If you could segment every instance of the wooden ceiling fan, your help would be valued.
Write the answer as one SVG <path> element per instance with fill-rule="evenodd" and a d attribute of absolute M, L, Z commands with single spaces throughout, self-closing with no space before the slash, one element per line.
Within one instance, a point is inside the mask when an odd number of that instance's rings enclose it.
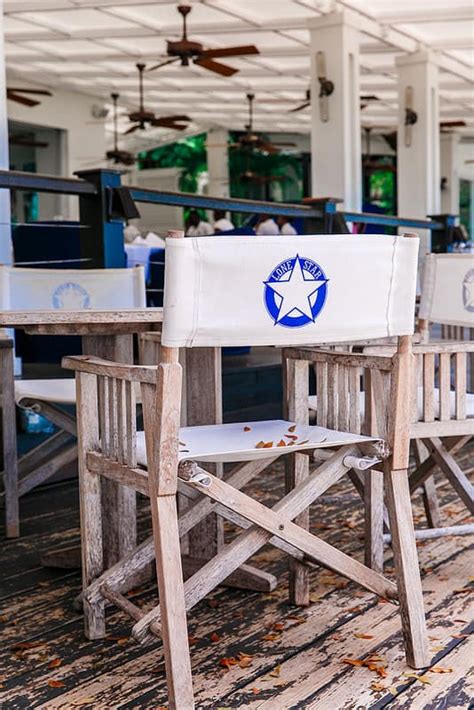
<path fill-rule="evenodd" d="M 31 89 L 27 89 L 12 87 L 7 87 L 7 99 L 28 107 L 33 107 L 39 105 L 41 102 L 35 99 L 32 99 L 22 95 L 24 94 L 29 94 L 45 96 L 52 96 L 51 92 L 47 90 Z"/>
<path fill-rule="evenodd" d="M 134 154 L 124 150 L 120 150 L 118 147 L 118 105 L 119 93 L 111 93 L 113 105 L 114 142 L 114 149 L 106 152 L 106 159 L 113 162 L 114 164 L 131 165 L 135 163 L 136 158 Z"/>
<path fill-rule="evenodd" d="M 289 113 L 298 112 L 307 108 L 311 106 L 311 90 L 307 89 L 305 93 L 305 98 L 303 102 L 296 107 L 289 110 Z M 366 108 L 370 102 L 379 101 L 378 97 L 374 95 L 360 95 L 360 109 L 362 110 Z"/>
<path fill-rule="evenodd" d="M 177 6 L 177 10 L 182 15 L 183 27 L 182 36 L 180 40 L 175 41 L 167 40 L 167 55 L 171 58 L 153 66 L 149 70 L 149 72 L 180 60 L 181 66 L 189 66 L 190 61 L 203 68 L 223 76 L 231 76 L 240 71 L 223 63 L 214 61 L 216 58 L 242 56 L 259 54 L 259 50 L 253 45 L 238 46 L 215 49 L 204 49 L 203 44 L 188 39 L 187 34 L 187 16 L 191 11 L 192 7 L 189 5 L 182 4 Z"/>
<path fill-rule="evenodd" d="M 252 93 L 248 93 L 246 96 L 248 102 L 249 120 L 245 127 L 245 131 L 238 139 L 235 143 L 231 143 L 229 147 L 248 151 L 257 150 L 271 154 L 276 154 L 280 152 L 280 147 L 288 146 L 289 148 L 296 145 L 293 143 L 272 143 L 253 131 L 253 103 L 256 96 Z"/>
<path fill-rule="evenodd" d="M 174 115 L 161 117 L 157 117 L 154 112 L 145 110 L 144 103 L 143 76 L 146 65 L 138 62 L 136 65 L 139 75 L 139 109 L 128 114 L 129 119 L 135 124 L 129 129 L 124 134 L 130 134 L 138 130 L 144 130 L 147 124 L 154 127 L 158 127 L 169 128 L 175 130 L 184 130 L 187 126 L 187 122 L 192 121 L 187 115 Z"/>

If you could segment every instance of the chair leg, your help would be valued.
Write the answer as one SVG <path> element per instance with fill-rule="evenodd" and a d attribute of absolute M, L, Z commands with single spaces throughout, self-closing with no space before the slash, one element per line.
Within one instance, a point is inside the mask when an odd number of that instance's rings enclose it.
<path fill-rule="evenodd" d="M 402 630 L 404 638 L 407 663 L 414 668 L 421 668 L 426 666 L 429 661 L 426 626 L 423 602 L 421 582 L 415 539 L 407 470 L 392 470 L 389 462 L 385 468 L 385 475 L 387 490 L 387 504 L 390 521 L 395 568 L 401 612 Z"/>
<path fill-rule="evenodd" d="M 384 491 L 383 472 L 375 470 L 370 470 L 364 473 L 364 497 L 365 519 L 365 564 L 375 571 L 383 572 L 384 554 L 383 529 L 384 523 Z"/>
<path fill-rule="evenodd" d="M 4 473 L 5 511 L 5 529 L 7 538 L 14 538 L 19 536 L 19 502 L 18 479 L 17 441 L 16 430 L 16 417 L 14 391 L 14 379 L 13 348 L 1 348 L 0 353 L 0 379 L 2 391 L 2 434 Z"/>
<path fill-rule="evenodd" d="M 89 586 L 103 571 L 102 515 L 101 496 L 101 480 L 99 475 L 91 473 L 86 470 L 79 470 L 79 482 L 81 529 L 81 546 L 83 590 L 85 591 Z M 84 596 L 83 600 L 84 622 L 85 635 L 89 639 L 96 639 L 105 637 L 106 633 L 105 608 L 105 600 L 101 596 L 92 603 Z"/>
<path fill-rule="evenodd" d="M 154 534 L 158 587 L 161 612 L 162 631 L 165 659 L 169 706 L 170 710 L 192 710 L 194 706 L 191 669 L 181 559 L 176 495 L 164 495 L 151 498 L 152 511 L 154 522 Z"/>

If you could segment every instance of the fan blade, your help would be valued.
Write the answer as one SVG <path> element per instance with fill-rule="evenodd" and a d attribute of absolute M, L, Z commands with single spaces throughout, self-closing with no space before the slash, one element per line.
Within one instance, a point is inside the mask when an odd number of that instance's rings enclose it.
<path fill-rule="evenodd" d="M 155 65 L 145 71 L 150 72 L 175 62 L 179 60 L 179 57 L 175 57 L 173 58 Z"/>
<path fill-rule="evenodd" d="M 47 90 L 43 90 L 27 89 L 12 87 L 8 87 L 7 90 L 9 92 L 19 93 L 34 94 L 41 95 L 52 96 L 51 92 Z"/>
<path fill-rule="evenodd" d="M 217 74 L 228 77 L 236 74 L 239 70 L 228 66 L 223 64 L 219 62 L 216 62 L 211 59 L 202 58 L 194 60 L 194 64 L 202 67 Z"/>
<path fill-rule="evenodd" d="M 168 128 L 176 130 L 183 130 L 187 128 L 187 124 L 181 124 L 176 122 L 170 118 L 167 118 L 158 118 L 151 122 L 151 126 L 158 127 Z"/>
<path fill-rule="evenodd" d="M 289 112 L 297 112 L 305 109 L 311 105 L 311 102 L 305 102 L 297 107 L 288 111 Z"/>
<path fill-rule="evenodd" d="M 175 122 L 179 122 L 183 121 L 186 122 L 190 122 L 191 118 L 186 115 L 171 115 L 169 116 L 161 117 L 159 118 L 163 118 L 167 120 L 171 120 Z"/>
<path fill-rule="evenodd" d="M 253 45 L 245 45 L 243 46 L 239 46 L 222 48 L 205 50 L 199 55 L 200 59 L 204 58 L 217 58 L 250 55 L 260 54 L 258 48 Z"/>
<path fill-rule="evenodd" d="M 263 141 L 261 141 L 258 146 L 258 149 L 262 151 L 266 152 L 270 154 L 278 154 L 280 151 L 276 146 L 270 143 Z"/>
<path fill-rule="evenodd" d="M 40 103 L 39 101 L 30 99 L 19 95 L 10 90 L 7 90 L 7 99 L 11 100 L 28 107 L 33 107 L 39 105 Z"/>
<path fill-rule="evenodd" d="M 125 131 L 123 135 L 125 135 L 133 133 L 139 129 L 140 128 L 140 124 L 135 124 L 135 125 L 126 131 Z"/>

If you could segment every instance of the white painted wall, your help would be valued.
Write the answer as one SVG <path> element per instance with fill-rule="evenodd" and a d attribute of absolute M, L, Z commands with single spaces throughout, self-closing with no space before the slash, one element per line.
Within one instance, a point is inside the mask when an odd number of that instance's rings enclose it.
<path fill-rule="evenodd" d="M 7 101 L 8 118 L 33 125 L 62 129 L 62 142 L 58 173 L 64 176 L 72 176 L 75 171 L 94 166 L 100 166 L 106 151 L 105 123 L 97 123 L 91 114 L 92 106 L 100 101 L 96 98 L 84 94 L 55 89 L 50 87 L 53 97 L 41 97 L 41 104 L 33 108 L 27 108 L 15 102 Z M 78 202 L 76 197 L 62 198 L 61 213 L 64 219 L 78 219 Z M 8 84 L 19 85 L 26 88 L 39 88 L 17 77 L 8 77 Z"/>

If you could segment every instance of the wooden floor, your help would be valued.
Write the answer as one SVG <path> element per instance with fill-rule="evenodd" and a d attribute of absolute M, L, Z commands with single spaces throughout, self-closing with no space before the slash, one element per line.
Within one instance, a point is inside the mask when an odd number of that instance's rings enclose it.
<path fill-rule="evenodd" d="M 338 710 L 372 708 L 449 710 L 468 708 L 474 695 L 474 681 L 467 676 L 474 657 L 474 644 L 468 633 L 472 624 L 473 558 L 470 538 L 463 537 L 420 543 L 419 550 L 424 585 L 432 661 L 429 669 L 414 673 L 404 663 L 397 609 L 318 567 L 312 574 L 311 606 L 302 610 L 286 604 L 286 562 L 280 554 L 266 547 L 253 561 L 280 575 L 281 584 L 277 591 L 265 595 L 221 588 L 189 613 L 189 622 L 195 690 L 198 708 L 220 710 L 243 708 Z M 161 643 L 144 649 L 129 638 L 130 625 L 122 613 L 110 611 L 107 639 L 91 642 L 84 639 L 81 616 L 73 609 L 73 600 L 80 589 L 80 576 L 77 570 L 53 570 L 40 567 L 39 554 L 55 545 L 68 546 L 78 540 L 77 486 L 69 481 L 46 487 L 27 496 L 22 503 L 23 535 L 18 541 L 0 542 L 1 605 L 0 700 L 1 709 L 31 708 L 158 709 L 167 705 Z M 312 530 L 327 540 L 338 542 L 345 551 L 361 556 L 361 506 L 351 487 L 346 483 L 329 491 L 328 499 L 312 508 Z M 466 512 L 447 485 L 442 485 L 443 517 L 448 525 L 469 520 Z M 283 473 L 277 469 L 260 478 L 258 496 L 267 503 L 279 496 Z M 134 603 L 148 607 L 156 601 L 156 590 L 153 584 L 133 592 Z M 464 469 L 474 469 L 474 448 L 460 459 Z M 141 506 L 142 534 L 146 532 L 148 521 L 146 503 Z M 423 522 L 418 500 L 414 512 L 419 523 Z"/>

